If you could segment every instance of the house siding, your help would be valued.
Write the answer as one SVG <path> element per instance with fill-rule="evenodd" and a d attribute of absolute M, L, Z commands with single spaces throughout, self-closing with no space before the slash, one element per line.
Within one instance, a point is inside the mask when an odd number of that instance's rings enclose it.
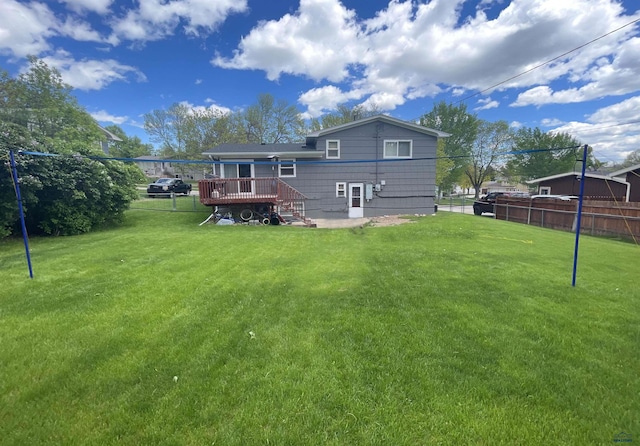
<path fill-rule="evenodd" d="M 348 197 L 335 197 L 336 182 L 345 182 L 349 184 L 361 183 L 366 186 L 385 183 L 381 191 L 373 193 L 373 198 L 363 203 L 364 217 L 371 217 L 392 214 L 423 213 L 434 213 L 436 137 L 381 122 L 371 122 L 360 126 L 346 129 L 318 138 L 316 146 L 317 150 L 325 150 L 327 140 L 340 140 L 340 161 L 368 161 L 357 163 L 307 163 L 302 162 L 297 165 L 297 177 L 281 179 L 307 196 L 305 213 L 311 218 L 348 218 Z M 412 160 L 391 161 L 383 159 L 383 150 L 384 140 L 412 140 Z M 427 157 L 432 158 L 427 160 L 415 160 Z"/>
<path fill-rule="evenodd" d="M 609 200 L 613 201 L 614 199 L 624 201 L 626 200 L 626 185 L 613 181 L 606 182 L 602 179 L 586 177 L 586 180 L 584 193 L 585 197 L 601 200 Z M 545 187 L 550 187 L 550 194 L 575 195 L 579 195 L 580 191 L 580 182 L 575 174 L 564 177 L 540 182 L 538 186 L 538 190 Z"/>
<path fill-rule="evenodd" d="M 626 173 L 626 181 L 630 184 L 630 188 L 629 201 L 632 202 L 640 202 L 640 168 Z"/>

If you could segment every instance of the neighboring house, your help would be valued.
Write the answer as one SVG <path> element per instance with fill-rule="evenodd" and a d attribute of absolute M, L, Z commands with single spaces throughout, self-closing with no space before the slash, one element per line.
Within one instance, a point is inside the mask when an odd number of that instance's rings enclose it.
<path fill-rule="evenodd" d="M 438 138 L 450 136 L 445 133 L 383 115 L 378 115 L 308 134 L 305 143 L 291 144 L 223 144 L 202 153 L 215 163 L 211 174 L 217 178 L 200 181 L 200 198 L 203 204 L 214 206 L 242 203 L 253 204 L 265 203 L 274 207 L 287 208 L 295 201 L 304 208 L 298 211 L 308 218 L 351 218 L 379 216 L 389 214 L 434 213 L 436 162 L 436 147 Z"/>
<path fill-rule="evenodd" d="M 146 176 L 151 177 L 174 176 L 174 171 L 170 162 L 158 156 L 152 155 L 145 155 L 135 158 L 134 162 Z"/>
<path fill-rule="evenodd" d="M 640 202 L 640 164 L 637 164 L 624 169 L 613 172 L 609 175 L 612 177 L 623 177 L 630 186 L 629 200 L 627 201 L 634 202 Z"/>
<path fill-rule="evenodd" d="M 120 142 L 123 140 L 111 132 L 100 126 L 98 126 L 101 131 L 105 137 L 105 140 L 99 141 L 100 147 L 105 154 L 109 155 L 109 148 L 111 143 L 115 141 Z"/>
<path fill-rule="evenodd" d="M 488 182 L 484 182 L 481 186 L 481 194 L 485 195 L 491 192 L 528 192 L 529 190 L 528 186 L 521 184 L 510 184 L 503 181 L 492 181 Z"/>
<path fill-rule="evenodd" d="M 610 176 L 590 173 L 585 173 L 586 180 L 584 188 L 584 194 L 585 198 L 596 200 L 613 201 L 629 201 L 630 184 L 622 179 Z M 538 186 L 538 194 L 569 195 L 579 196 L 580 191 L 581 173 L 575 172 L 569 172 L 532 180 L 526 183 Z"/>
<path fill-rule="evenodd" d="M 207 167 L 202 162 L 191 164 L 184 160 L 176 160 L 176 162 L 172 162 L 173 158 L 169 158 L 152 155 L 144 155 L 135 158 L 135 163 L 147 177 L 179 177 L 185 180 L 199 180 L 203 178 L 207 175 Z"/>

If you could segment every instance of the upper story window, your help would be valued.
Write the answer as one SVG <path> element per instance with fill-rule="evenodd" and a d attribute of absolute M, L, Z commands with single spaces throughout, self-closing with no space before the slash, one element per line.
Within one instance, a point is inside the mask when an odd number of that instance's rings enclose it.
<path fill-rule="evenodd" d="M 296 177 L 296 168 L 295 159 L 281 159 L 279 166 L 279 177 Z"/>
<path fill-rule="evenodd" d="M 412 140 L 384 140 L 384 158 L 412 158 Z"/>
<path fill-rule="evenodd" d="M 326 158 L 329 159 L 339 159 L 340 157 L 340 141 L 338 140 L 327 140 L 326 143 Z"/>

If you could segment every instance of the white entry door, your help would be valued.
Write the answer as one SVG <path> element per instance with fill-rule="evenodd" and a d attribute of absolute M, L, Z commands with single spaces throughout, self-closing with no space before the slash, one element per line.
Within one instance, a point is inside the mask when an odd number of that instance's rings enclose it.
<path fill-rule="evenodd" d="M 349 218 L 361 218 L 364 216 L 363 201 L 363 193 L 364 185 L 361 183 L 354 183 L 349 185 L 349 203 L 348 214 Z"/>

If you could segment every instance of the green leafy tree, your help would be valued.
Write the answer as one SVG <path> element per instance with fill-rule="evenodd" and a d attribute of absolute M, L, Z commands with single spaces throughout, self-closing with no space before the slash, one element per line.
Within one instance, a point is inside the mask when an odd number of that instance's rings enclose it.
<path fill-rule="evenodd" d="M 187 139 L 188 135 L 188 119 L 191 108 L 183 104 L 175 103 L 167 109 L 157 109 L 144 115 L 144 129 L 149 135 L 151 140 L 160 145 L 160 150 L 163 156 L 170 157 L 178 155 L 184 157 L 188 143 Z"/>
<path fill-rule="evenodd" d="M 526 181 L 571 171 L 575 169 L 581 157 L 581 152 L 575 148 L 581 145 L 579 141 L 567 133 L 546 133 L 538 128 L 521 128 L 516 133 L 514 137 L 513 151 L 523 151 L 524 153 L 512 155 L 506 164 L 506 171 L 511 175 L 511 179 L 518 181 Z"/>
<path fill-rule="evenodd" d="M 447 156 L 444 149 L 445 145 L 445 139 L 438 139 L 436 157 L 437 155 L 436 166 L 436 184 L 441 185 L 453 167 L 454 165 L 453 161 L 449 158 Z"/>
<path fill-rule="evenodd" d="M 84 109 L 78 104 L 70 86 L 64 83 L 59 72 L 49 67 L 42 61 L 30 55 L 29 59 L 30 65 L 29 70 L 12 80 L 5 72 L 0 77 L 1 86 L 0 90 L 0 119 L 28 129 L 32 137 L 47 145 L 49 151 L 57 153 L 78 153 L 88 155 L 100 154 L 100 141 L 104 139 L 98 125 Z"/>
<path fill-rule="evenodd" d="M 195 109 L 185 104 L 176 103 L 165 110 L 155 110 L 144 115 L 144 127 L 153 142 L 159 144 L 162 155 L 166 157 L 179 157 L 185 159 L 200 159 L 203 151 L 220 144 L 234 142 L 246 142 L 246 133 L 243 116 L 214 109 Z"/>
<path fill-rule="evenodd" d="M 629 167 L 639 164 L 640 164 L 640 149 L 638 149 L 628 154 L 625 158 L 623 162 L 619 165 L 619 169 L 623 169 Z"/>
<path fill-rule="evenodd" d="M 445 139 L 444 148 L 445 155 L 451 158 L 453 165 L 438 185 L 443 191 L 450 190 L 464 172 L 467 167 L 478 132 L 479 120 L 476 115 L 467 112 L 466 105 L 462 104 L 455 106 L 442 101 L 434 106 L 430 112 L 423 115 L 420 119 L 420 125 L 452 134 Z"/>
<path fill-rule="evenodd" d="M 513 140 L 513 133 L 506 121 L 489 122 L 485 121 L 480 121 L 478 128 L 476 140 L 471 151 L 470 159 L 464 173 L 475 190 L 475 198 L 479 198 L 480 187 L 487 177 L 491 170 L 502 156 L 508 151 Z"/>
<path fill-rule="evenodd" d="M 122 158 L 135 158 L 140 156 L 151 155 L 153 151 L 153 145 L 142 143 L 141 139 L 137 136 L 131 137 L 127 136 L 125 132 L 118 125 L 112 125 L 104 128 L 122 140 L 120 141 L 111 141 L 109 151 L 111 156 Z"/>
<path fill-rule="evenodd" d="M 323 115 L 321 118 L 315 118 L 310 121 L 310 129 L 312 132 L 348 123 L 357 120 L 377 115 L 381 113 L 379 109 L 373 106 L 366 107 L 362 105 L 357 105 L 353 107 L 349 107 L 346 105 L 340 104 L 335 112 Z"/>
<path fill-rule="evenodd" d="M 88 231 L 98 226 L 120 221 L 130 202 L 137 197 L 135 185 L 142 175 L 137 167 L 119 162 L 91 160 L 86 155 L 101 155 L 98 142 L 103 136 L 97 124 L 78 104 L 56 70 L 48 68 L 42 61 L 30 57 L 30 70 L 14 79 L 4 73 L 0 73 L 0 156 L 3 167 L 0 171 L 0 237 L 19 231 L 19 218 L 12 176 L 8 164 L 9 150 L 47 152 L 55 156 L 16 155 L 16 161 L 28 229 L 30 233 L 69 235 Z"/>
<path fill-rule="evenodd" d="M 247 143 L 287 143 L 300 141 L 304 139 L 305 131 L 305 124 L 297 108 L 293 105 L 288 104 L 285 100 L 275 100 L 271 94 L 261 94 L 258 98 L 258 102 L 250 107 L 242 114 Z"/>

